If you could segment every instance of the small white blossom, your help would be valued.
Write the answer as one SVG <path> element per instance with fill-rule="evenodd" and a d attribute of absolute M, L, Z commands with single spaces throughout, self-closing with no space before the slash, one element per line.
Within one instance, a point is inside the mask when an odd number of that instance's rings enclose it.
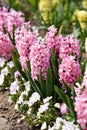
<path fill-rule="evenodd" d="M 35 103 L 38 101 L 40 101 L 40 95 L 36 92 L 34 92 L 31 96 L 28 103 L 29 107 L 30 107 Z"/>
<path fill-rule="evenodd" d="M 87 63 L 86 66 L 84 74 L 86 75 L 87 73 Z"/>
<path fill-rule="evenodd" d="M 27 95 L 28 95 L 28 91 L 24 90 L 21 94 L 22 96 Z"/>
<path fill-rule="evenodd" d="M 9 104 L 12 104 L 13 102 L 13 101 L 11 97 L 12 96 L 9 96 L 8 101 Z"/>
<path fill-rule="evenodd" d="M 5 64 L 6 60 L 4 58 L 0 58 L 0 67 L 3 67 Z"/>
<path fill-rule="evenodd" d="M 13 61 L 10 61 L 6 64 L 10 66 L 10 68 L 14 67 Z"/>
<path fill-rule="evenodd" d="M 15 110 L 18 110 L 18 104 L 15 104 Z"/>
<path fill-rule="evenodd" d="M 36 34 L 38 36 L 39 35 L 38 30 L 39 29 L 35 26 L 33 26 L 32 29 Z"/>
<path fill-rule="evenodd" d="M 4 76 L 6 75 L 7 76 L 9 72 L 8 73 L 8 68 L 6 67 L 1 70 L 1 75 L 5 75 Z"/>
<path fill-rule="evenodd" d="M 4 81 L 4 75 L 1 74 L 0 77 L 0 85 L 2 85 Z"/>
<path fill-rule="evenodd" d="M 44 122 L 41 127 L 41 130 L 45 130 L 47 127 L 46 122 Z"/>
<path fill-rule="evenodd" d="M 18 98 L 17 104 L 21 104 L 23 101 L 23 95 L 19 95 L 21 96 Z"/>
<path fill-rule="evenodd" d="M 11 95 L 15 94 L 17 94 L 15 93 L 19 90 L 19 86 L 17 81 L 15 81 L 11 83 L 10 88 L 10 94 L 13 94 Z"/>
<path fill-rule="evenodd" d="M 49 108 L 49 103 L 45 103 L 47 104 L 40 105 L 40 109 L 39 107 L 38 110 L 37 116 L 38 116 L 42 113 L 48 110 Z"/>
<path fill-rule="evenodd" d="M 48 130 L 60 130 L 60 128 L 63 130 L 80 130 L 78 126 L 78 125 L 73 124 L 73 122 L 66 121 L 66 120 L 59 117 L 57 117 L 56 122 L 55 121 L 54 126 L 51 127 L 50 125 Z"/>
<path fill-rule="evenodd" d="M 25 116 L 22 116 L 21 118 L 17 120 L 17 123 L 19 123 L 25 119 Z"/>
<path fill-rule="evenodd" d="M 27 112 L 28 115 L 30 115 L 32 110 L 32 108 L 29 108 Z"/>
<path fill-rule="evenodd" d="M 47 98 L 43 99 L 44 104 L 45 103 L 49 102 L 52 98 L 52 96 L 48 97 L 45 97 Z"/>
<path fill-rule="evenodd" d="M 82 87 L 80 83 L 76 82 L 76 86 L 80 89 L 84 88 L 83 87 L 83 85 Z"/>
<path fill-rule="evenodd" d="M 24 84 L 26 91 L 28 91 L 29 93 L 30 89 L 30 85 L 29 81 L 25 82 Z"/>
<path fill-rule="evenodd" d="M 55 107 L 60 109 L 60 104 L 59 103 L 55 103 L 54 106 Z"/>

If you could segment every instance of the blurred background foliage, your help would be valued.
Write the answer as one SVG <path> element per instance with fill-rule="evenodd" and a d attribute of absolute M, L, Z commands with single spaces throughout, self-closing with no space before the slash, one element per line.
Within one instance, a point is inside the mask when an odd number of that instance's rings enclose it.
<path fill-rule="evenodd" d="M 56 28 L 58 28 L 58 34 L 61 34 L 66 35 L 72 33 L 77 37 L 81 44 L 81 50 L 83 50 L 86 48 L 83 45 L 87 36 L 87 0 L 5 0 L 6 5 L 10 8 L 14 8 L 16 10 L 21 10 L 25 15 L 26 21 L 30 20 L 32 25 L 36 25 L 40 30 L 46 30 L 48 26 L 55 25 Z"/>

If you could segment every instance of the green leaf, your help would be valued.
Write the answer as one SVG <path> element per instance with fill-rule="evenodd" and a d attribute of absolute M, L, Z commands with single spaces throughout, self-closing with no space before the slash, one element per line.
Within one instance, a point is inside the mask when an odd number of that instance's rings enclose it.
<path fill-rule="evenodd" d="M 36 85 L 35 80 L 34 82 L 30 75 L 28 75 L 28 80 L 30 81 L 31 87 L 32 87 L 34 91 L 39 93 L 42 99 L 44 98 L 43 94 L 40 89 L 38 85 L 37 87 L 37 83 Z"/>
<path fill-rule="evenodd" d="M 53 96 L 54 91 L 53 88 L 54 88 L 53 85 L 53 80 L 52 73 L 50 69 L 50 68 L 47 69 L 46 82 L 46 96 Z"/>
<path fill-rule="evenodd" d="M 55 90 L 62 100 L 67 106 L 71 113 L 75 121 L 76 121 L 76 114 L 74 110 L 73 100 L 71 99 L 70 98 L 67 94 L 64 93 L 62 89 L 57 86 L 53 86 L 55 87 Z"/>
<path fill-rule="evenodd" d="M 64 87 L 66 88 L 68 94 L 71 95 L 71 89 L 65 81 L 63 80 Z"/>
<path fill-rule="evenodd" d="M 42 92 L 41 91 L 39 87 L 33 79 L 32 80 L 31 74 L 30 61 L 27 61 L 27 69 L 26 67 L 25 72 L 27 76 L 27 77 L 31 84 L 31 86 L 33 90 L 34 91 L 39 93 L 42 99 L 44 97 Z"/>
<path fill-rule="evenodd" d="M 41 69 L 39 75 L 38 79 L 41 89 L 42 93 L 43 92 L 45 98 L 46 96 L 46 87 L 43 79 Z"/>
<path fill-rule="evenodd" d="M 56 86 L 54 86 L 54 88 L 57 93 L 65 104 L 68 106 L 67 98 L 66 95 L 60 87 Z"/>
<path fill-rule="evenodd" d="M 50 60 L 53 74 L 54 80 L 54 82 L 58 82 L 58 63 L 57 56 L 54 50 L 54 48 L 51 52 L 51 59 Z"/>
<path fill-rule="evenodd" d="M 31 76 L 31 71 L 30 62 L 29 59 L 27 62 L 26 60 L 27 69 L 26 67 L 28 74 L 29 75 Z"/>
<path fill-rule="evenodd" d="M 30 4 L 35 8 L 37 9 L 38 8 L 38 4 L 39 0 L 29 0 Z"/>
<path fill-rule="evenodd" d="M 11 76 L 14 78 L 14 74 L 15 70 L 8 65 L 7 66 L 8 70 Z"/>
<path fill-rule="evenodd" d="M 76 121 L 76 114 L 74 110 L 74 107 L 72 99 L 71 99 L 66 95 L 67 100 L 68 104 L 68 107 L 75 121 Z"/>
<path fill-rule="evenodd" d="M 87 60 L 84 60 L 81 65 L 81 70 L 82 74 L 84 74 L 87 64 Z"/>
<path fill-rule="evenodd" d="M 12 59 L 15 67 L 23 77 L 26 81 L 28 80 L 25 74 L 22 70 L 21 63 L 20 64 L 19 59 L 20 58 L 16 57 L 16 53 L 14 51 L 12 54 Z"/>
<path fill-rule="evenodd" d="M 71 87 L 72 92 L 70 93 L 72 93 L 73 101 L 74 103 L 75 101 L 75 95 L 76 97 L 74 86 Z"/>

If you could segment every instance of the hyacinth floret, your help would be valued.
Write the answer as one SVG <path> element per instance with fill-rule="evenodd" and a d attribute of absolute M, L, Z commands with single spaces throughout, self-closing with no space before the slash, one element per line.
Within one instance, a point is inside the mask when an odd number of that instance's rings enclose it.
<path fill-rule="evenodd" d="M 53 24 L 52 27 L 51 25 L 48 29 L 48 32 L 47 32 L 45 37 L 48 47 L 50 50 L 54 48 L 54 50 L 55 50 L 58 55 L 59 53 L 60 43 L 61 43 L 63 39 L 62 35 L 58 36 L 55 34 L 57 34 L 57 30 L 54 26 Z"/>
<path fill-rule="evenodd" d="M 7 10 L 9 9 L 3 6 L 4 7 L 0 8 L 0 31 L 3 31 L 3 26 L 4 28 L 7 32 L 8 32 L 12 33 L 13 31 L 13 26 L 17 27 L 16 28 L 20 26 L 24 23 L 25 20 L 24 17 L 21 17 L 25 15 L 20 11 L 18 13 L 16 10 L 12 9 L 9 11 Z"/>
<path fill-rule="evenodd" d="M 79 43 L 78 41 L 72 33 L 71 35 L 70 35 L 65 38 L 64 37 L 60 44 L 60 48 L 59 55 L 60 59 L 62 59 L 68 56 L 73 55 L 74 55 L 78 60 L 80 56 L 80 52 Z"/>
<path fill-rule="evenodd" d="M 33 79 L 37 80 L 39 75 L 40 70 L 41 70 L 43 78 L 46 79 L 46 73 L 48 66 L 49 68 L 50 62 L 50 52 L 45 42 L 46 41 L 41 40 L 37 40 L 37 42 L 33 45 L 31 47 L 30 56 L 29 60 L 30 59 L 31 70 L 31 74 Z"/>
<path fill-rule="evenodd" d="M 83 90 L 83 93 L 77 96 L 76 95 L 75 102 L 75 110 L 77 114 L 77 121 L 80 125 L 83 130 L 87 130 L 87 90 L 86 88 L 84 92 Z"/>
<path fill-rule="evenodd" d="M 12 44 L 8 37 L 8 34 L 4 34 L 0 32 L 0 57 L 2 57 L 6 60 L 9 60 L 11 57 L 11 51 L 14 49 Z"/>
<path fill-rule="evenodd" d="M 71 85 L 74 83 L 75 83 L 78 78 L 78 76 L 82 75 L 81 74 L 80 65 L 78 61 L 75 61 L 74 57 L 72 56 L 66 56 L 68 57 L 64 58 L 59 66 L 59 73 L 58 71 L 59 75 L 60 78 L 59 79 L 62 84 L 63 79 L 68 85 L 72 86 Z"/>
<path fill-rule="evenodd" d="M 25 69 L 26 67 L 26 61 L 29 60 L 30 48 L 31 45 L 34 44 L 35 40 L 36 42 L 36 34 L 30 30 L 30 23 L 28 22 L 29 23 L 25 23 L 19 28 L 15 31 L 15 38 L 16 46 L 20 56 L 20 61 L 22 65 L 22 68 Z"/>

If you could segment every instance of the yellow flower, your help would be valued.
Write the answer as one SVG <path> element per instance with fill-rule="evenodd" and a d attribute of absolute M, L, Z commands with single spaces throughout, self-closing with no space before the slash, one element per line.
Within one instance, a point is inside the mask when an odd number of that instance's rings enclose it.
<path fill-rule="evenodd" d="M 87 11 L 83 10 L 76 10 L 74 13 L 74 15 L 78 20 L 83 31 L 87 26 Z"/>
<path fill-rule="evenodd" d="M 39 3 L 39 10 L 42 11 L 51 11 L 52 4 L 53 3 L 49 1 L 51 0 L 40 0 Z"/>
<path fill-rule="evenodd" d="M 85 51 L 87 54 L 87 38 L 86 36 L 85 43 Z"/>
<path fill-rule="evenodd" d="M 83 0 L 82 3 L 83 6 L 86 10 L 87 8 L 87 0 Z"/>
<path fill-rule="evenodd" d="M 59 5 L 60 4 L 60 0 L 52 0 L 53 7 L 54 5 L 55 7 Z"/>
<path fill-rule="evenodd" d="M 87 21 L 87 11 L 83 10 L 79 11 L 78 10 L 77 16 L 79 21 L 82 22 L 80 21 L 85 22 Z"/>
<path fill-rule="evenodd" d="M 59 0 L 40 0 L 39 3 L 38 7 L 41 12 L 42 17 L 45 22 L 48 23 L 48 21 L 52 19 L 52 13 L 51 12 L 52 8 L 57 6 L 58 4 L 59 6 Z"/>

